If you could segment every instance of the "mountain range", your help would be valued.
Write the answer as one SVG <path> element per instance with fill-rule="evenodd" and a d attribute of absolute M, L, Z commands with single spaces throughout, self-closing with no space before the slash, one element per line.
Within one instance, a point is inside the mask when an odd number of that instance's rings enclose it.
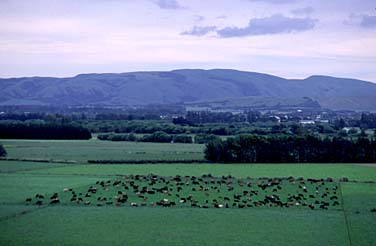
<path fill-rule="evenodd" d="M 323 108 L 340 110 L 376 111 L 376 83 L 352 79 L 331 77 L 327 76 L 312 76 L 305 79 L 287 79 L 266 74 L 223 69 L 204 70 L 196 69 L 184 69 L 165 72 L 134 72 L 114 74 L 110 73 L 98 74 L 83 74 L 69 78 L 35 77 L 0 79 L 0 105 L 136 105 L 159 104 L 176 104 L 180 103 L 191 104 L 218 101 L 234 102 L 239 101 L 246 106 L 252 107 L 256 101 L 261 104 L 265 101 L 270 104 L 274 102 L 278 105 L 296 100 L 300 103 L 302 98 Z"/>

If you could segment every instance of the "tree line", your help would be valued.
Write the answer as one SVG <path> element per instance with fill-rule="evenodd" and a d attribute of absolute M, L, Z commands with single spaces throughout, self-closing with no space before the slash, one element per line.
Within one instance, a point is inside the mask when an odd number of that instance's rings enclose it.
<path fill-rule="evenodd" d="M 226 123 L 204 124 L 194 126 L 180 125 L 175 125 L 170 123 L 159 121 L 84 121 L 80 122 L 82 126 L 88 129 L 92 132 L 102 133 L 107 132 L 122 133 L 151 134 L 155 132 L 162 131 L 168 134 L 205 134 L 210 135 L 210 134 L 226 136 L 231 135 L 243 134 L 247 133 L 252 134 L 269 134 L 272 126 L 278 125 L 279 128 L 284 128 L 281 130 L 286 130 L 285 135 L 290 126 L 271 122 L 259 124 L 257 123 L 253 124 L 243 123 L 230 124 Z"/>
<path fill-rule="evenodd" d="M 132 133 L 128 134 L 100 134 L 97 138 L 101 140 L 114 141 L 121 141 L 142 142 L 149 142 L 168 143 L 172 142 L 177 143 L 193 143 L 193 140 L 191 136 L 183 134 L 175 135 L 171 135 L 166 133 L 162 131 L 158 131 L 151 134 L 147 134 L 142 136 L 138 136 Z"/>
<path fill-rule="evenodd" d="M 24 122 L 6 121 L 0 123 L 0 139 L 56 139 L 60 140 L 64 139 L 85 140 L 91 138 L 91 133 L 86 129 L 80 126 L 69 124 L 60 124 L 40 122 Z"/>
<path fill-rule="evenodd" d="M 359 138 L 356 140 L 350 140 L 339 137 L 329 138 L 322 139 L 314 136 L 279 136 L 267 137 L 251 135 L 240 135 L 233 138 L 229 138 L 226 140 L 217 139 L 208 143 L 205 150 L 205 157 L 208 161 L 227 163 L 367 163 L 376 162 L 376 140 L 370 140 L 367 138 Z"/>
<path fill-rule="evenodd" d="M 188 125 L 194 125 L 208 123 L 239 123 L 246 122 L 253 123 L 259 121 L 274 121 L 268 115 L 264 116 L 258 111 L 246 111 L 242 113 L 222 112 L 198 111 L 188 111 L 184 117 L 182 116 L 173 119 L 173 124 Z"/>
<path fill-rule="evenodd" d="M 3 157 L 7 155 L 7 153 L 3 146 L 3 145 L 0 144 L 0 157 Z"/>
<path fill-rule="evenodd" d="M 362 113 L 361 118 L 359 121 L 359 127 L 364 128 L 376 128 L 376 113 L 372 113 L 366 114 L 367 113 Z"/>

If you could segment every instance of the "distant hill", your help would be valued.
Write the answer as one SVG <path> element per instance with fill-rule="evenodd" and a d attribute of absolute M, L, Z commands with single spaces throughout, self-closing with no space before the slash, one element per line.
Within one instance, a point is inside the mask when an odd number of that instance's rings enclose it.
<path fill-rule="evenodd" d="M 69 78 L 34 77 L 22 78 L 0 79 L 0 105 L 86 105 L 90 104 L 101 105 L 134 105 L 157 104 L 188 103 L 199 101 L 230 101 L 239 101 L 243 106 L 248 104 L 251 108 L 255 103 L 260 104 L 264 103 L 269 104 L 284 105 L 285 101 L 288 105 L 297 100 L 298 105 L 304 97 L 315 107 L 319 104 L 322 108 L 337 109 L 360 110 L 376 111 L 376 84 L 360 80 L 339 78 L 324 76 L 314 76 L 301 80 L 290 80 L 266 74 L 219 69 L 209 70 L 190 70 L 186 69 L 167 72 L 137 72 L 114 74 L 84 74 Z"/>
<path fill-rule="evenodd" d="M 285 97 L 268 97 L 252 96 L 250 97 L 225 98 L 197 101 L 185 103 L 186 106 L 191 109 L 203 109 L 207 108 L 220 110 L 223 109 L 247 109 L 251 106 L 255 109 L 259 110 L 268 109 L 322 109 L 319 103 L 307 97 L 295 97 L 291 98 Z"/>

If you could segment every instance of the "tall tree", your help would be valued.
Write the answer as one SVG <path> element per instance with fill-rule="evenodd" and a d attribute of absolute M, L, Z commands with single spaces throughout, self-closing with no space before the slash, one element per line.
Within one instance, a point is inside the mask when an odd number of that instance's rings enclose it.
<path fill-rule="evenodd" d="M 1 144 L 0 147 L 0 157 L 3 157 L 7 155 L 7 153 L 3 146 Z"/>

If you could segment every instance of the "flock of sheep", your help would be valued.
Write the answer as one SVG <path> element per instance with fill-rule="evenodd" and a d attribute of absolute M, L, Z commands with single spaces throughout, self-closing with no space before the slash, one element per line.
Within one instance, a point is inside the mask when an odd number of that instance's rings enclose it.
<path fill-rule="evenodd" d="M 43 205 L 56 204 L 92 206 L 130 206 L 134 207 L 145 206 L 176 207 L 219 208 L 240 208 L 263 207 L 284 207 L 288 208 L 295 207 L 311 209 L 341 209 L 341 198 L 338 189 L 338 183 L 329 178 L 325 179 L 307 179 L 290 177 L 284 178 L 261 178 L 257 179 L 247 178 L 240 179 L 230 176 L 215 177 L 210 174 L 199 176 L 177 176 L 169 177 L 150 174 L 151 175 L 126 175 L 107 180 L 100 180 L 89 186 L 73 188 L 66 188 L 61 192 L 57 192 L 51 195 L 40 194 L 27 198 L 25 202 L 29 204 Z"/>

